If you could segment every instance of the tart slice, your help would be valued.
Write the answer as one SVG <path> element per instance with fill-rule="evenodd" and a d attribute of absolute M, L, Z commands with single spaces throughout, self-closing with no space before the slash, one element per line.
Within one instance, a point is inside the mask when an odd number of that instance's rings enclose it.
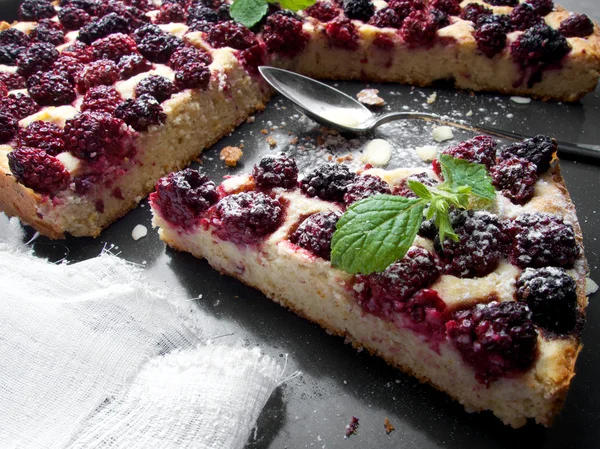
<path fill-rule="evenodd" d="M 169 246 L 206 259 L 214 268 L 262 291 L 266 296 L 333 333 L 347 338 L 356 348 L 365 348 L 394 366 L 449 394 L 470 410 L 490 410 L 506 424 L 519 428 L 530 418 L 548 427 L 564 403 L 581 345 L 579 338 L 587 300 L 583 291 L 587 270 L 579 225 L 555 158 L 556 144 L 544 135 L 499 149 L 490 137 L 480 136 L 447 149 L 432 169 L 364 169 L 355 174 L 347 165 L 331 163 L 317 167 L 299 179 L 295 161 L 284 155 L 266 157 L 248 174 L 228 178 L 218 187 L 198 170 L 188 169 L 161 179 L 150 197 L 154 222 L 162 238 Z M 415 197 L 413 180 L 434 192 L 443 190 L 447 158 L 466 161 L 472 166 L 489 173 L 495 197 L 486 210 L 455 208 L 447 217 L 457 238 L 440 241 L 439 222 L 425 220 L 401 257 L 376 271 L 342 270 L 330 244 L 353 214 L 367 203 L 382 200 L 404 203 Z"/>

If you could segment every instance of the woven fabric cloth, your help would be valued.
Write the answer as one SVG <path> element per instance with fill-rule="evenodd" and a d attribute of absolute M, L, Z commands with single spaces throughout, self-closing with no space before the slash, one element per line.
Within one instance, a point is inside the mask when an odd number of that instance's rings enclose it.
<path fill-rule="evenodd" d="M 75 264 L 53 264 L 32 256 L 22 241 L 22 232 L 18 222 L 0 217 L 0 271 L 2 275 L 2 297 L 0 315 L 0 440 L 3 448 L 145 448 L 243 448 L 260 412 L 274 389 L 281 381 L 281 369 L 273 360 L 256 349 L 210 344 L 183 324 L 173 305 L 174 293 L 148 282 L 142 269 L 109 254 Z"/>

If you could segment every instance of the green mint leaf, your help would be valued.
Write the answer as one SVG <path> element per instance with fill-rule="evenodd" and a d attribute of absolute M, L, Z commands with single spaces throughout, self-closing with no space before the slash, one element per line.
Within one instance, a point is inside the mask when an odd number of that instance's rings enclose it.
<path fill-rule="evenodd" d="M 263 16 L 267 13 L 268 5 L 266 0 L 235 0 L 231 5 L 229 11 L 231 17 L 237 22 L 249 28 L 253 26 L 261 20 Z"/>
<path fill-rule="evenodd" d="M 339 220 L 331 244 L 331 265 L 353 274 L 358 273 L 368 274 L 382 271 L 395 261 L 404 257 L 414 240 L 422 222 L 425 204 L 424 200 L 405 198 L 401 196 L 385 195 L 374 195 L 358 202 L 349 207 Z"/>
<path fill-rule="evenodd" d="M 449 155 L 443 154 L 439 158 L 443 175 L 446 183 L 454 189 L 458 189 L 465 186 L 471 187 L 471 193 L 484 199 L 491 200 L 495 198 L 496 192 L 491 179 L 487 172 L 485 165 L 472 163 L 463 159 L 454 158 Z"/>
<path fill-rule="evenodd" d="M 432 198 L 432 194 L 429 190 L 427 186 L 426 186 L 420 182 L 414 180 L 408 179 L 408 185 L 411 190 L 418 196 L 425 199 L 430 199 Z"/>
<path fill-rule="evenodd" d="M 458 241 L 459 239 L 457 235 L 454 231 L 451 224 L 446 203 L 446 209 L 440 208 L 435 214 L 435 224 L 438 229 L 438 234 L 441 243 L 443 247 L 446 237 L 450 237 L 453 241 Z"/>
<path fill-rule="evenodd" d="M 299 11 L 307 8 L 313 5 L 317 0 L 269 0 L 269 3 L 277 3 L 284 9 L 295 11 Z"/>

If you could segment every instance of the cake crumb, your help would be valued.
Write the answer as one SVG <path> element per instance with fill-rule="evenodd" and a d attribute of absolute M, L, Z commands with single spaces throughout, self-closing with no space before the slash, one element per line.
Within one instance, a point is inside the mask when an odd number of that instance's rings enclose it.
<path fill-rule="evenodd" d="M 141 238 L 146 236 L 148 232 L 147 228 L 143 225 L 140 224 L 136 225 L 132 231 L 132 238 L 137 241 Z"/>
<path fill-rule="evenodd" d="M 265 135 L 268 134 L 268 130 L 266 129 L 262 129 L 260 132 Z"/>
<path fill-rule="evenodd" d="M 387 435 L 388 433 L 388 436 L 391 432 L 395 430 L 395 428 L 390 422 L 388 418 L 386 417 L 384 420 L 384 427 Z"/>
<path fill-rule="evenodd" d="M 246 123 L 251 124 L 255 122 L 256 117 L 254 115 L 247 117 Z"/>
<path fill-rule="evenodd" d="M 231 146 L 227 146 L 221 150 L 220 155 L 220 159 L 225 161 L 226 165 L 231 167 L 235 167 L 243 154 L 242 150 L 240 148 Z"/>
<path fill-rule="evenodd" d="M 437 142 L 442 142 L 448 140 L 450 140 L 454 138 L 453 132 L 451 127 L 447 126 L 438 126 L 433 129 L 432 134 L 433 139 Z"/>
<path fill-rule="evenodd" d="M 531 98 L 516 96 L 511 96 L 510 99 L 512 101 L 515 103 L 520 104 L 528 104 L 531 102 Z"/>
<path fill-rule="evenodd" d="M 267 142 L 271 148 L 273 148 L 277 146 L 277 142 L 272 136 L 268 136 L 266 139 Z"/>
<path fill-rule="evenodd" d="M 292 145 L 296 145 L 298 142 L 298 138 L 299 137 L 295 136 L 290 139 L 290 144 Z"/>
<path fill-rule="evenodd" d="M 427 102 L 427 104 L 432 104 L 436 101 L 437 97 L 437 92 L 433 92 L 432 94 L 428 96 L 426 100 Z"/>
<path fill-rule="evenodd" d="M 339 157 L 336 160 L 337 163 L 351 162 L 354 158 L 355 157 L 351 154 L 347 154 L 347 155 Z"/>
<path fill-rule="evenodd" d="M 359 424 L 359 420 L 357 417 L 353 416 L 349 424 L 347 426 L 346 424 L 345 438 L 347 438 L 351 436 L 352 435 L 356 435 L 357 433 L 358 428 Z"/>
<path fill-rule="evenodd" d="M 385 100 L 378 96 L 379 90 L 375 89 L 363 89 L 357 94 L 357 98 L 360 103 L 370 106 L 382 106 L 385 104 Z"/>

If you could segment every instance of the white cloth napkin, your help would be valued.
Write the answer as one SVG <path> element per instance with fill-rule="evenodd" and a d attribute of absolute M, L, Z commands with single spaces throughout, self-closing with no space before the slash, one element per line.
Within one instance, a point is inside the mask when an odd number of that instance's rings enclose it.
<path fill-rule="evenodd" d="M 0 328 L 0 440 L 2 448 L 125 448 L 129 449 L 174 448 L 243 448 L 260 412 L 274 389 L 282 380 L 282 370 L 270 357 L 262 355 L 259 350 L 207 343 L 181 322 L 171 301 L 173 294 L 145 280 L 143 270 L 109 254 L 75 264 L 53 264 L 32 256 L 22 241 L 22 231 L 17 219 L 8 220 L 0 213 L 0 271 L 1 275 Z"/>

